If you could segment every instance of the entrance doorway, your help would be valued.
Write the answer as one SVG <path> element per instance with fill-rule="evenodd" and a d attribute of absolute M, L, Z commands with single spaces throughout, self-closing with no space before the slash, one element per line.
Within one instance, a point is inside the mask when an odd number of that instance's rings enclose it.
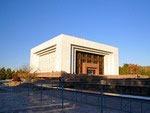
<path fill-rule="evenodd" d="M 94 75 L 96 74 L 96 68 L 89 68 L 88 66 L 87 70 L 87 74 Z"/>

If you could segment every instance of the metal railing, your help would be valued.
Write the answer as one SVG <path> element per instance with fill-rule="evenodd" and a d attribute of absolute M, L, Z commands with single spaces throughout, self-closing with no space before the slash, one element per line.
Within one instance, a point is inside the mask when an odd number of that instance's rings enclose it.
<path fill-rule="evenodd" d="M 99 108 L 99 112 L 102 113 L 150 113 L 150 99 L 140 99 L 129 96 L 124 97 L 120 95 L 106 94 L 104 91 L 104 87 L 103 85 L 99 85 L 98 87 L 99 89 L 95 92 L 87 90 L 79 89 L 79 85 L 78 87 L 76 83 L 76 87 L 72 88 L 65 88 L 65 81 L 64 83 L 60 83 L 42 82 L 39 82 L 35 83 L 26 83 L 26 85 L 22 84 L 20 84 L 20 86 L 15 87 L 11 87 L 11 90 L 8 91 L 17 92 L 26 92 L 26 96 L 30 97 L 32 94 L 39 95 L 38 97 L 42 103 L 42 101 L 45 101 L 42 96 L 48 95 L 51 97 L 49 98 L 54 97 L 59 98 L 61 101 L 61 112 L 63 113 L 65 108 L 65 104 L 64 104 L 66 100 L 72 103 L 76 103 L 88 105 L 93 106 L 95 106 Z M 81 84 L 84 85 L 89 85 L 87 84 Z"/>
<path fill-rule="evenodd" d="M 150 98 L 149 100 L 139 99 L 133 98 L 129 96 L 130 97 L 122 97 L 118 95 L 118 96 L 111 95 L 107 95 L 103 94 L 103 86 L 100 86 L 99 90 L 99 94 L 98 91 L 95 95 L 95 93 L 88 92 L 88 93 L 81 90 L 68 90 L 73 93 L 69 96 L 73 96 L 72 98 L 68 98 L 68 96 L 63 96 L 63 98 L 61 97 L 63 99 L 68 99 L 75 102 L 91 105 L 100 107 L 100 113 L 104 113 L 104 110 L 106 113 L 106 109 L 109 109 L 107 113 L 109 113 L 110 110 L 116 111 L 124 113 L 150 113 Z M 62 89 L 59 88 L 59 90 L 57 88 L 54 92 L 56 93 L 52 96 L 60 97 L 58 96 L 57 95 L 59 91 L 60 90 L 66 90 L 64 89 L 63 88 L 63 83 L 62 85 Z M 97 102 L 95 101 L 92 102 L 90 99 L 89 102 L 87 98 L 92 98 L 90 97 L 97 98 L 98 101 Z M 78 96 L 80 95 L 80 97 L 78 100 Z M 116 103 L 116 107 L 115 105 Z M 83 98 L 84 97 L 86 98 Z"/>
<path fill-rule="evenodd" d="M 73 102 L 86 104 L 94 106 L 96 106 L 100 107 L 100 113 L 102 113 L 107 110 L 105 109 L 114 110 L 119 112 L 128 113 L 150 113 L 150 99 L 148 100 L 142 99 L 138 99 L 130 97 L 131 96 L 126 97 L 122 97 L 118 95 L 116 96 L 109 94 L 111 95 L 108 95 L 104 94 L 103 89 L 104 89 L 103 85 L 101 86 L 99 86 L 99 91 L 96 92 L 98 93 L 94 93 L 91 91 L 80 90 L 75 88 L 76 89 L 72 89 L 64 88 L 65 84 L 66 83 L 59 83 L 56 85 L 55 83 L 55 85 L 53 84 L 52 86 L 58 86 L 56 87 L 52 87 L 51 91 L 53 91 L 53 93 L 51 95 L 61 99 L 62 101 L 62 110 L 64 107 L 64 99 L 69 100 Z M 93 101 L 87 98 L 92 98 L 90 97 L 97 98 L 98 101 Z M 115 106 L 115 104 L 117 105 L 119 106 Z M 109 104 L 108 102 L 109 100 Z M 70 96 L 67 96 L 68 95 Z M 110 101 L 111 100 L 113 101 Z"/>

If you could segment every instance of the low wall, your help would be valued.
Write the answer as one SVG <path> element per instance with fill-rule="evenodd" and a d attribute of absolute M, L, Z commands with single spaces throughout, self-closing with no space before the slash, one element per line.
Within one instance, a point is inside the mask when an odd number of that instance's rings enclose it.
<path fill-rule="evenodd" d="M 83 90 L 81 89 L 92 91 L 99 91 L 101 87 L 103 91 L 104 92 L 110 93 L 123 94 L 128 94 L 132 95 L 145 96 L 150 97 L 150 87 L 146 86 L 133 86 L 119 85 L 115 85 L 99 84 L 88 83 L 74 82 L 64 82 L 65 89 L 66 88 L 79 89 Z"/>
<path fill-rule="evenodd" d="M 38 72 L 37 77 L 44 78 L 57 78 L 61 77 L 62 73 L 61 75 L 61 72 L 57 72 L 53 73 L 39 73 Z"/>
<path fill-rule="evenodd" d="M 129 78 L 134 79 L 140 78 L 145 79 L 150 78 L 150 76 L 135 75 L 94 75 L 96 76 L 103 77 L 107 79 L 131 79 Z M 54 72 L 52 73 L 49 72 L 45 73 L 39 73 L 38 72 L 37 77 L 47 77 L 45 78 L 50 77 L 61 77 L 63 75 L 77 76 L 81 76 L 78 74 L 70 74 L 59 72 Z"/>
<path fill-rule="evenodd" d="M 142 78 L 144 79 L 145 78 L 150 78 L 149 76 L 137 75 L 101 75 L 99 76 L 104 76 L 108 79 L 131 79 L 129 78 L 133 79 Z"/>

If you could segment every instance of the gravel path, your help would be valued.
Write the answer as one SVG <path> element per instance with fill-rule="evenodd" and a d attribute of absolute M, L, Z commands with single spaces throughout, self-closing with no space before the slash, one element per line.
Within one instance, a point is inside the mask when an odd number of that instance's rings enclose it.
<path fill-rule="evenodd" d="M 62 107 L 61 90 L 60 90 L 52 89 L 54 90 L 50 90 L 36 91 L 19 91 L 19 90 L 15 92 L 0 92 L 0 113 L 62 113 Z M 74 92 L 64 91 L 64 104 L 63 113 L 101 113 L 100 104 L 101 106 L 101 99 L 99 96 L 95 95 L 88 94 L 82 93 L 78 93 Z M 140 100 L 132 101 L 132 103 L 131 107 L 128 99 L 124 99 L 120 100 L 119 98 L 103 96 L 103 104 L 106 108 L 103 108 L 103 113 L 150 113 L 150 110 L 147 109 L 150 108 L 149 102 L 148 104 L 143 102 L 142 100 L 142 105 Z M 143 106 L 141 110 L 141 105 Z M 123 110 L 124 112 L 120 111 Z M 109 109 L 112 108 L 114 109 Z"/>
<path fill-rule="evenodd" d="M 28 93 L 27 91 L 24 91 L 20 92 L 14 92 L 0 93 L 0 113 L 61 113 L 62 111 L 62 102 L 60 98 L 57 98 L 46 94 L 47 92 L 44 93 L 42 97 L 42 101 L 41 99 L 40 92 L 30 92 L 28 97 Z M 67 101 L 69 100 L 64 100 L 64 113 L 97 113 L 99 112 L 99 108 L 97 107 L 87 105 L 71 102 Z"/>

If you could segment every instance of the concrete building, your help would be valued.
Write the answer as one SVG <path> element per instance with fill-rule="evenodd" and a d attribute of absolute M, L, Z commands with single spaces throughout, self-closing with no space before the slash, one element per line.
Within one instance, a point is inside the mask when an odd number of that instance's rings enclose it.
<path fill-rule="evenodd" d="M 75 74 L 84 74 L 105 75 L 119 75 L 119 69 L 118 52 L 118 48 L 107 45 L 102 44 L 87 40 L 67 35 L 63 34 L 62 34 L 58 36 L 57 36 L 52 39 L 45 42 L 31 49 L 30 64 L 31 67 L 33 72 L 37 71 L 39 73 L 52 73 L 64 71 L 68 73 Z"/>

